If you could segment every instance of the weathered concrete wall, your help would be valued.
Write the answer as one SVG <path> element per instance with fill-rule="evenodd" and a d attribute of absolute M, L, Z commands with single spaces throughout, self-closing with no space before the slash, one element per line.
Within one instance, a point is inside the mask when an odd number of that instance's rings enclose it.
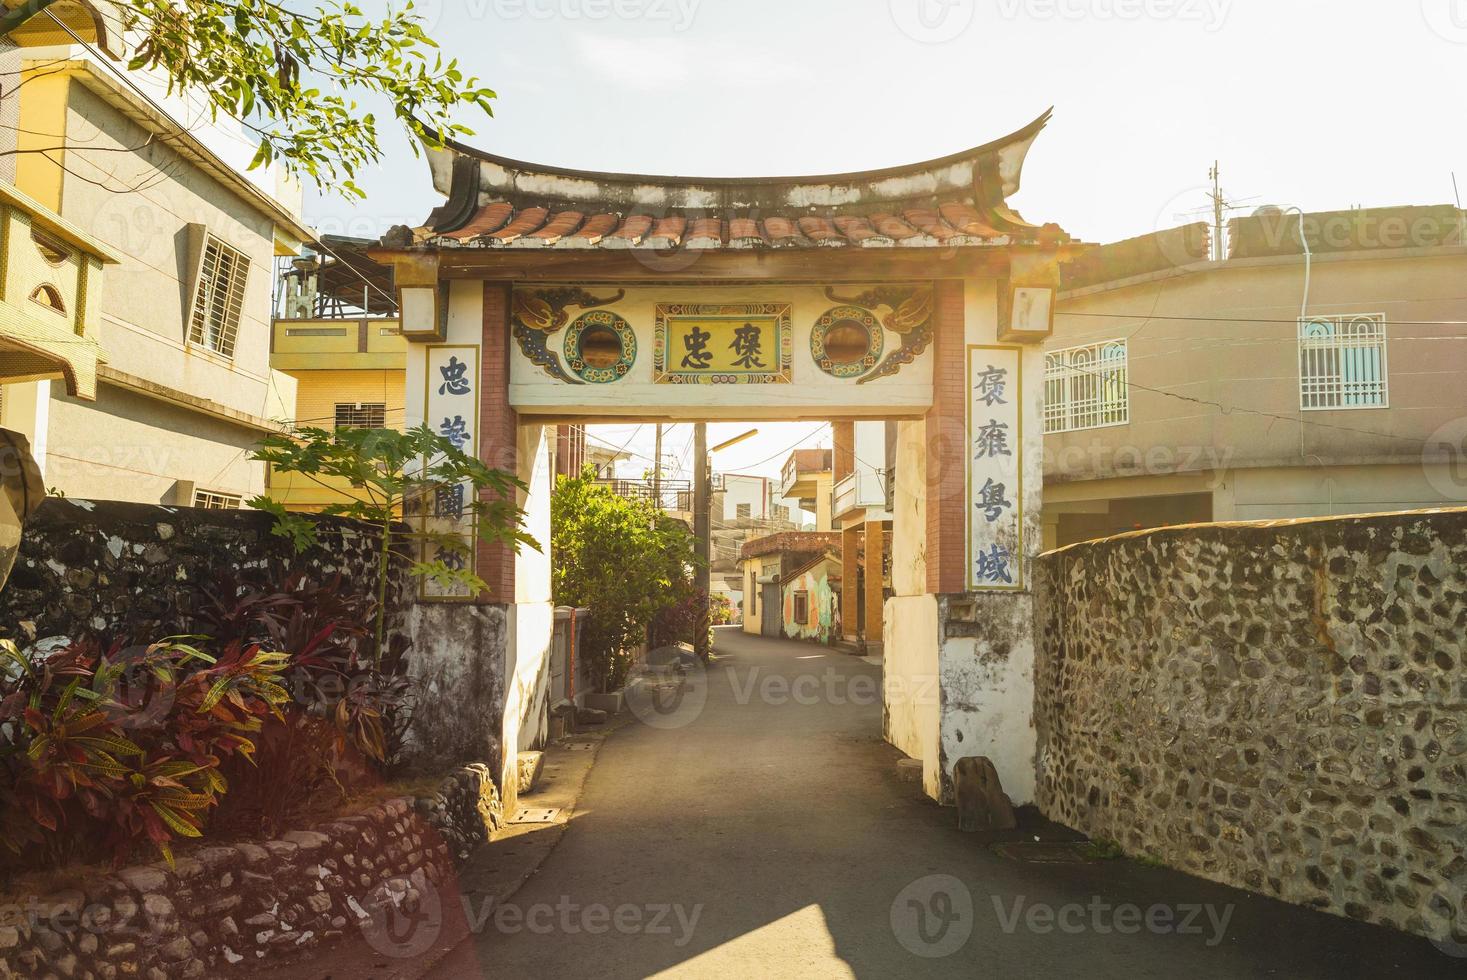
<path fill-rule="evenodd" d="M 824 644 L 832 643 L 835 631 L 835 610 L 837 594 L 830 585 L 830 572 L 839 572 L 839 562 L 832 559 L 782 584 L 784 631 L 789 638 L 799 640 L 811 640 Z M 808 594 L 808 614 L 805 623 L 795 622 L 794 594 L 800 590 Z M 843 611 L 843 615 L 854 616 L 855 610 Z"/>
<path fill-rule="evenodd" d="M 1467 935 L 1467 626 L 1467 510 L 1295 522 L 1179 528 L 1124 536 L 1049 554 L 1036 563 L 1041 641 L 1037 667 L 1038 803 L 1050 817 L 1201 876 L 1333 912 L 1442 939 L 1451 920 Z"/>
<path fill-rule="evenodd" d="M 409 766 L 429 768 L 447 761 L 481 760 L 498 773 L 505 760 L 501 737 L 498 706 L 505 702 L 505 652 L 508 641 L 508 607 L 504 605 L 419 604 L 408 607 L 405 626 L 414 643 L 410 656 L 410 674 L 417 699 L 407 747 Z"/>

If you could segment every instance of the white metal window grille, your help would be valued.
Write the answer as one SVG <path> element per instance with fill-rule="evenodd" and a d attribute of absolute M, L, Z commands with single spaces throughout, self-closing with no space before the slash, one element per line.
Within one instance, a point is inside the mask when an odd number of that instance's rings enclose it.
<path fill-rule="evenodd" d="M 1302 410 L 1326 410 L 1388 407 L 1387 337 L 1385 316 L 1376 314 L 1305 318 L 1299 321 L 1300 375 L 1300 396 Z"/>
<path fill-rule="evenodd" d="M 379 429 L 386 427 L 385 416 L 385 403 L 337 403 L 335 407 L 335 428 L 356 428 Z"/>
<path fill-rule="evenodd" d="M 194 498 L 194 507 L 204 509 L 227 510 L 236 510 L 241 509 L 243 501 L 242 496 L 204 490 L 196 490 Z"/>
<path fill-rule="evenodd" d="M 206 241 L 202 258 L 194 305 L 190 320 L 189 339 L 192 344 L 203 346 L 227 358 L 233 359 L 251 261 L 242 253 L 211 236 Z"/>
<path fill-rule="evenodd" d="M 1053 433 L 1129 424 L 1128 348 L 1126 340 L 1119 340 L 1054 351 L 1045 356 L 1045 433 Z"/>

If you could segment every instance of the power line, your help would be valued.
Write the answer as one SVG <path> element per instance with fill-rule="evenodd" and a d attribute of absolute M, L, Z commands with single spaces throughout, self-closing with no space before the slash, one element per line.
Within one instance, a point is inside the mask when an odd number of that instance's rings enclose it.
<path fill-rule="evenodd" d="M 1331 315 L 1325 314 L 1312 318 L 1279 319 L 1189 315 L 1191 316 L 1148 314 L 1077 312 L 1057 310 L 1056 317 L 1063 316 L 1085 318 L 1162 320 L 1166 321 L 1265 324 L 1281 324 L 1298 325 L 1301 320 L 1317 319 L 1321 320 L 1332 319 Z M 1404 320 L 1388 319 L 1388 323 L 1403 326 L 1467 326 L 1467 320 Z"/>

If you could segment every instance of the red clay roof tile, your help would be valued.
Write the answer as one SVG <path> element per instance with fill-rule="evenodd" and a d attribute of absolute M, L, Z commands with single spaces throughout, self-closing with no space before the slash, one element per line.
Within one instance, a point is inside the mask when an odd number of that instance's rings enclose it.
<path fill-rule="evenodd" d="M 940 211 L 944 219 L 961 232 L 981 238 L 1000 238 L 1004 235 L 984 220 L 977 210 L 970 205 L 959 203 L 942 204 Z"/>
<path fill-rule="evenodd" d="M 579 211 L 562 211 L 551 216 L 549 221 L 541 228 L 529 234 L 528 237 L 554 242 L 570 234 L 580 227 L 584 220 L 584 213 Z"/>
<path fill-rule="evenodd" d="M 645 215 L 628 215 L 614 231 L 606 237 L 636 244 L 643 240 L 652 228 L 654 223 L 652 217 Z"/>
<path fill-rule="evenodd" d="M 541 227 L 548 215 L 548 209 L 541 207 L 520 210 L 504 228 L 486 237 L 490 240 L 502 243 L 510 242 Z"/>
<path fill-rule="evenodd" d="M 657 218 L 648 237 L 653 239 L 664 240 L 672 246 L 680 244 L 687 225 L 687 219 L 679 215 L 671 215 Z"/>
<path fill-rule="evenodd" d="M 504 201 L 485 206 L 462 228 L 446 234 L 445 237 L 462 241 L 491 233 L 501 228 L 509 219 L 513 213 L 513 207 Z"/>

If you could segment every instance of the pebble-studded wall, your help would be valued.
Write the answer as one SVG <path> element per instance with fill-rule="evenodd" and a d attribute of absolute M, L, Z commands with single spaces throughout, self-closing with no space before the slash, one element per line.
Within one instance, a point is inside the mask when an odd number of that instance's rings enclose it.
<path fill-rule="evenodd" d="M 1040 559 L 1037 570 L 1039 651 L 1036 681 L 1038 802 L 1047 816 L 1187 872 L 1346 916 L 1401 928 L 1443 942 L 1467 937 L 1467 553 L 1467 509 L 1420 514 L 1159 530 L 1072 547 Z"/>

